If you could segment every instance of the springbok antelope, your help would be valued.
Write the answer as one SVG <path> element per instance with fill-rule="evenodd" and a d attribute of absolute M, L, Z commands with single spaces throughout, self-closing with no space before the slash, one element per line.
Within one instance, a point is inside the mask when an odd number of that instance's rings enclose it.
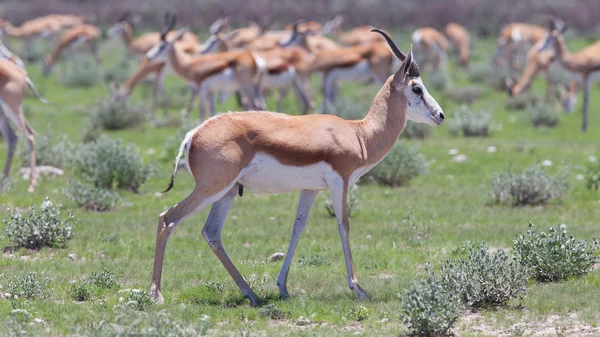
<path fill-rule="evenodd" d="M 185 80 L 195 88 L 201 99 L 200 111 L 202 120 L 205 116 L 205 103 L 209 102 L 212 117 L 215 113 L 214 104 L 214 91 L 235 91 L 240 88 L 242 96 L 242 104 L 248 108 L 253 109 L 263 104 L 256 96 L 260 92 L 257 88 L 261 81 L 265 71 L 264 61 L 247 49 L 211 54 L 191 56 L 185 53 L 179 45 L 174 43 L 182 38 L 187 30 L 181 29 L 171 41 L 166 41 L 166 34 L 174 27 L 176 20 L 174 15 L 170 17 L 170 22 L 162 32 L 160 42 L 149 51 L 146 56 L 151 62 L 164 62 L 170 66 L 176 74 Z"/>
<path fill-rule="evenodd" d="M 553 49 L 560 64 L 569 71 L 580 75 L 582 79 L 584 96 L 582 110 L 583 117 L 581 130 L 586 132 L 588 125 L 588 111 L 590 91 L 592 75 L 600 70 L 600 41 L 594 43 L 576 53 L 571 53 L 568 48 L 564 40 L 563 33 L 567 28 L 563 21 L 550 20 L 549 31 L 539 49 L 541 51 L 549 49 Z"/>
<path fill-rule="evenodd" d="M 446 69 L 448 41 L 442 33 L 431 27 L 423 27 L 416 30 L 411 36 L 412 42 L 423 66 L 426 62 L 431 65 L 433 71 L 442 71 Z"/>
<path fill-rule="evenodd" d="M 468 31 L 461 25 L 454 22 L 449 22 L 445 27 L 444 32 L 446 36 L 455 46 L 458 51 L 459 63 L 464 67 L 468 66 L 470 59 L 470 39 Z"/>
<path fill-rule="evenodd" d="M 0 58 L 0 132 L 6 140 L 8 149 L 6 162 L 3 173 L 5 178 L 9 176 L 18 138 L 12 129 L 9 121 L 12 121 L 23 133 L 26 137 L 29 149 L 29 154 L 30 172 L 28 192 L 33 192 L 37 184 L 37 180 L 35 171 L 36 165 L 35 136 L 35 132 L 24 116 L 22 107 L 22 103 L 30 81 L 26 73 L 16 64 L 12 61 L 6 58 Z"/>
<path fill-rule="evenodd" d="M 0 41 L 0 59 L 6 59 L 10 61 L 19 67 L 26 76 L 26 82 L 28 86 L 36 98 L 41 102 L 45 104 L 49 104 L 51 103 L 40 95 L 31 79 L 29 77 L 26 69 L 25 64 L 20 57 L 19 57 L 11 51 Z"/>
<path fill-rule="evenodd" d="M 77 47 L 78 45 L 85 44 L 98 63 L 100 59 L 97 50 L 97 40 L 100 36 L 100 31 L 98 27 L 91 25 L 85 24 L 71 28 L 63 33 L 55 48 L 51 54 L 44 58 L 43 71 L 45 76 L 49 75 L 55 65 L 59 59 L 68 49 Z"/>
<path fill-rule="evenodd" d="M 291 39 L 281 46 L 300 46 L 312 52 L 314 56 L 313 62 L 311 68 L 311 72 L 316 73 L 323 73 L 323 92 L 324 100 L 322 106 L 322 110 L 324 113 L 331 109 L 335 111 L 334 105 L 337 88 L 338 83 L 342 81 L 364 83 L 377 82 L 384 83 L 395 67 L 393 54 L 388 45 L 380 43 L 361 44 L 350 47 L 340 47 L 333 49 L 329 49 L 312 51 L 309 47 L 307 41 L 307 37 L 310 33 L 294 30 Z"/>
<path fill-rule="evenodd" d="M 549 50 L 539 51 L 544 41 L 540 41 L 533 46 L 532 46 L 528 52 L 526 59 L 526 63 L 520 78 L 516 83 L 512 79 L 507 78 L 506 82 L 509 95 L 514 96 L 519 94 L 525 90 L 530 86 L 533 79 L 539 72 L 544 72 L 546 76 L 547 90 L 547 96 L 550 97 L 552 89 L 552 82 L 550 77 L 549 68 L 555 59 L 555 54 L 553 50 Z"/>
<path fill-rule="evenodd" d="M 367 294 L 358 283 L 349 242 L 349 223 L 346 205 L 348 189 L 362 176 L 386 156 L 392 148 L 409 119 L 437 127 L 444 121 L 444 112 L 427 91 L 420 77 L 417 63 L 413 59 L 411 48 L 406 56 L 383 31 L 374 30 L 385 36 L 393 52 L 402 63 L 397 72 L 388 78 L 374 100 L 366 117 L 362 120 L 348 121 L 329 115 L 290 116 L 285 114 L 259 111 L 225 113 L 210 119 L 188 133 L 181 144 L 175 163 L 176 169 L 183 154 L 197 185 L 189 196 L 159 215 L 153 271 L 150 292 L 158 303 L 165 302 L 161 290 L 162 269 L 167 242 L 175 227 L 185 219 L 212 204 L 212 207 L 202 233 L 211 248 L 246 297 L 255 305 L 259 303 L 259 299 L 228 257 L 222 242 L 221 231 L 237 193 L 241 193 L 242 186 L 255 193 L 278 193 L 301 190 L 290 244 L 277 281 L 281 297 L 288 297 L 287 278 L 297 244 L 304 229 L 309 213 L 318 191 L 330 190 L 345 258 L 348 286 L 362 299 L 368 299 Z M 175 170 L 166 192 L 174 186 Z"/>
<path fill-rule="evenodd" d="M 517 70 L 520 66 L 521 55 L 528 46 L 534 45 L 544 38 L 547 34 L 548 30 L 541 26 L 523 23 L 511 23 L 504 27 L 499 34 L 497 41 L 497 50 L 493 61 L 496 67 L 498 67 L 504 63 L 508 63 L 512 70 Z"/>
<path fill-rule="evenodd" d="M 34 39 L 39 38 L 49 38 L 60 32 L 63 27 L 60 23 L 55 20 L 51 20 L 42 18 L 30 20 L 25 22 L 18 27 L 14 26 L 9 22 L 0 18 L 0 36 L 6 35 L 9 37 L 20 39 L 24 41 L 23 48 L 23 53 L 27 55 L 31 55 L 31 46 Z"/>
<path fill-rule="evenodd" d="M 244 48 L 252 41 L 256 39 L 261 36 L 264 32 L 264 28 L 260 25 L 254 22 L 253 22 L 247 27 L 239 28 L 227 33 L 226 34 L 225 39 L 229 41 L 230 45 L 233 49 L 237 49 Z"/>
<path fill-rule="evenodd" d="M 336 38 L 342 45 L 351 46 L 362 44 L 368 44 L 374 42 L 385 42 L 385 39 L 380 35 L 376 35 L 371 33 L 373 27 L 369 25 L 363 25 L 346 32 L 338 34 Z"/>

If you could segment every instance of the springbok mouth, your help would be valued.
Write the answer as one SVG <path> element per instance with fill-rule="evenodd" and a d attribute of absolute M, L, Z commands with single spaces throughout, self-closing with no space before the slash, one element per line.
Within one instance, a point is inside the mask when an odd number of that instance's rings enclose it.
<path fill-rule="evenodd" d="M 436 125 L 437 126 L 441 125 L 443 121 L 444 120 L 437 117 L 431 116 L 431 118 L 434 122 Z"/>

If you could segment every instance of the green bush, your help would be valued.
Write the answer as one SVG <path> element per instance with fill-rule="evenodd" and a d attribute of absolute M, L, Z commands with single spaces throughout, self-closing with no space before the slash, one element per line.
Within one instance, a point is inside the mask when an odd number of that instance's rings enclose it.
<path fill-rule="evenodd" d="M 88 87 L 93 86 L 101 82 L 104 78 L 103 71 L 101 67 L 94 58 L 87 54 L 75 53 L 69 59 L 64 61 L 62 65 L 64 69 L 59 76 L 59 82 L 63 85 L 69 87 Z"/>
<path fill-rule="evenodd" d="M 553 176 L 548 173 L 548 169 L 536 164 L 526 168 L 521 172 L 515 172 L 510 168 L 502 172 L 497 172 L 493 174 L 491 185 L 491 194 L 494 200 L 499 203 L 509 203 L 514 206 L 534 205 L 545 204 L 553 200 L 559 200 L 563 198 L 569 190 L 570 186 L 567 179 L 567 173 L 565 169 L 558 176 Z"/>
<path fill-rule="evenodd" d="M 10 279 L 5 279 L 3 275 L 0 275 L 1 276 L 0 280 L 5 281 L 5 289 L 6 293 L 11 294 L 13 299 L 24 299 L 28 300 L 45 298 L 47 295 L 47 287 L 51 280 L 50 278 L 44 277 L 35 272 L 29 272 L 28 274 L 21 276 L 15 276 Z"/>
<path fill-rule="evenodd" d="M 352 307 L 346 316 L 351 320 L 354 321 L 362 321 L 368 319 L 371 314 L 371 312 L 367 307 L 358 305 Z"/>
<path fill-rule="evenodd" d="M 468 86 L 466 87 L 454 87 L 447 90 L 448 97 L 453 101 L 459 104 L 470 104 L 483 96 L 485 92 L 484 88 L 480 86 Z"/>
<path fill-rule="evenodd" d="M 36 135 L 36 165 L 39 166 L 46 165 L 60 168 L 64 168 L 70 161 L 75 151 L 75 145 L 69 141 L 64 134 L 56 138 L 56 141 L 49 128 L 48 132 L 42 135 Z M 21 167 L 29 167 L 29 151 L 27 150 L 20 151 Z"/>
<path fill-rule="evenodd" d="M 404 317 L 404 323 L 409 330 L 411 336 L 450 336 L 450 330 L 458 320 L 462 306 L 461 302 L 458 296 L 452 293 L 446 291 L 439 278 L 434 274 L 429 265 L 428 266 L 429 277 L 423 280 L 415 281 L 412 285 L 402 296 L 401 310 Z"/>
<path fill-rule="evenodd" d="M 470 82 L 477 84 L 483 84 L 487 83 L 490 78 L 494 77 L 494 72 L 491 65 L 488 63 L 475 63 L 477 64 L 470 65 L 467 71 L 467 77 Z"/>
<path fill-rule="evenodd" d="M 73 235 L 72 225 L 76 221 L 71 211 L 67 211 L 67 217 L 64 221 L 60 216 L 61 204 L 55 205 L 46 197 L 39 210 L 36 209 L 35 205 L 31 206 L 28 214 L 24 215 L 17 209 L 9 209 L 9 218 L 2 221 L 6 224 L 6 232 L 8 237 L 19 247 L 23 247 L 31 249 L 39 249 L 43 247 L 62 247 L 66 245 L 67 241 L 71 239 Z"/>
<path fill-rule="evenodd" d="M 451 259 L 441 262 L 440 279 L 443 286 L 448 292 L 459 296 L 464 303 L 474 308 L 485 306 L 504 306 L 509 300 L 525 296 L 525 289 L 529 274 L 527 269 L 517 262 L 510 259 L 503 249 L 490 254 L 487 244 L 483 243 L 476 245 L 469 244 L 466 248 L 468 258 L 461 258 L 457 261 Z"/>
<path fill-rule="evenodd" d="M 278 320 L 284 319 L 290 316 L 292 314 L 288 311 L 284 311 L 280 309 L 274 304 L 267 304 L 258 310 L 258 314 L 263 317 L 271 319 Z"/>
<path fill-rule="evenodd" d="M 431 127 L 426 124 L 422 123 L 418 123 L 413 121 L 408 120 L 406 126 L 403 130 L 400 136 L 401 138 L 416 139 L 425 139 L 429 137 L 430 133 Z"/>
<path fill-rule="evenodd" d="M 367 114 L 370 109 L 371 100 L 357 100 L 349 99 L 345 97 L 339 97 L 335 102 L 335 108 L 340 117 L 346 120 L 359 120 L 364 118 Z"/>
<path fill-rule="evenodd" d="M 451 134 L 455 136 L 474 137 L 488 137 L 491 135 L 493 127 L 493 121 L 491 113 L 481 110 L 474 110 L 464 105 L 456 111 L 452 113 L 452 119 L 448 121 L 448 129 Z"/>
<path fill-rule="evenodd" d="M 105 135 L 101 135 L 95 141 L 82 145 L 79 150 L 74 162 L 75 170 L 96 187 L 107 189 L 115 188 L 132 190 L 135 194 L 139 192 L 139 187 L 147 181 L 153 171 L 152 165 L 145 165 L 139 153 L 139 149 L 135 145 L 131 144 L 124 145 L 122 140 L 114 140 Z"/>
<path fill-rule="evenodd" d="M 587 187 L 588 189 L 592 189 L 596 191 L 600 188 L 600 160 L 596 160 L 590 162 L 586 171 L 586 179 Z"/>
<path fill-rule="evenodd" d="M 116 209 L 118 205 L 123 203 L 118 193 L 106 189 L 84 184 L 76 180 L 69 180 L 67 184 L 67 188 L 63 189 L 63 192 L 68 199 L 87 210 L 97 212 L 104 212 Z"/>
<path fill-rule="evenodd" d="M 103 76 L 104 78 L 104 82 L 109 83 L 111 82 L 122 83 L 129 79 L 130 75 L 135 69 L 135 59 L 128 54 L 123 54 L 117 61 L 117 62 L 110 66 L 104 68 Z"/>
<path fill-rule="evenodd" d="M 595 254 L 600 245 L 596 239 L 589 243 L 587 240 L 575 240 L 573 235 L 567 235 L 567 230 L 565 225 L 560 225 L 558 232 L 554 227 L 550 227 L 548 233 L 542 232 L 537 232 L 531 222 L 526 234 L 520 234 L 513 240 L 515 253 L 517 260 L 523 265 L 531 270 L 532 277 L 541 282 L 554 282 L 563 280 L 573 277 L 585 275 L 593 269 L 595 264 L 598 260 L 599 256 Z"/>
<path fill-rule="evenodd" d="M 126 295 L 123 299 L 123 306 L 127 308 L 140 311 L 144 311 L 148 309 L 154 302 L 154 301 L 150 294 L 142 290 L 136 289 L 130 289 L 126 291 Z"/>
<path fill-rule="evenodd" d="M 505 110 L 526 110 L 529 106 L 538 104 L 539 102 L 543 102 L 544 100 L 534 93 L 526 92 L 527 93 L 522 93 L 513 97 L 508 98 L 505 104 Z"/>
<path fill-rule="evenodd" d="M 396 187 L 401 186 L 407 183 L 412 179 L 428 171 L 429 166 L 424 155 L 418 152 L 416 148 L 406 146 L 403 141 L 398 141 L 387 156 L 376 166 L 364 176 L 368 179 L 389 187 Z"/>
<path fill-rule="evenodd" d="M 359 209 L 360 202 L 356 194 L 358 187 L 357 185 L 353 185 L 348 191 L 347 202 L 347 211 L 349 218 L 353 212 Z M 330 216 L 335 217 L 335 213 L 332 202 L 330 197 L 325 200 L 324 205 L 326 210 Z"/>
<path fill-rule="evenodd" d="M 117 130 L 125 129 L 135 127 L 140 125 L 143 123 L 147 109 L 144 105 L 136 105 L 127 100 L 110 97 L 108 98 L 98 100 L 95 105 L 91 106 L 90 111 L 90 125 L 92 129 Z"/>
<path fill-rule="evenodd" d="M 531 122 L 533 126 L 538 127 L 542 126 L 547 127 L 555 127 L 559 123 L 559 119 L 561 114 L 561 109 L 556 105 L 539 102 L 530 105 L 527 109 L 528 114 Z"/>
<path fill-rule="evenodd" d="M 87 282 L 97 287 L 104 289 L 114 289 L 119 287 L 119 284 L 115 278 L 114 273 L 106 268 L 102 268 L 100 272 L 93 272 L 87 280 Z"/>
<path fill-rule="evenodd" d="M 73 300 L 81 302 L 90 300 L 92 296 L 92 291 L 88 283 L 78 281 L 73 283 L 68 286 L 68 291 L 69 295 Z"/>

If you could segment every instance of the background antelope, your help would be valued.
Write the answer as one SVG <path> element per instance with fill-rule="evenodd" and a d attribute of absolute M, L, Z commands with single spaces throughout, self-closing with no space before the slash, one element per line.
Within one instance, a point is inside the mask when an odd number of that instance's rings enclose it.
<path fill-rule="evenodd" d="M 497 44 L 497 49 L 494 58 L 494 63 L 496 67 L 498 67 L 506 63 L 514 71 L 520 68 L 523 56 L 526 50 L 537 43 L 545 37 L 548 31 L 543 27 L 536 25 L 521 23 L 512 23 L 505 26 L 498 35 Z"/>
<path fill-rule="evenodd" d="M 416 30 L 411 36 L 412 41 L 417 55 L 424 67 L 426 64 L 431 66 L 433 72 L 445 71 L 446 67 L 448 42 L 442 33 L 431 27 L 423 27 Z"/>
<path fill-rule="evenodd" d="M 83 43 L 94 57 L 97 63 L 100 59 L 97 48 L 97 41 L 100 36 L 100 30 L 95 26 L 86 24 L 74 27 L 64 32 L 51 54 L 44 58 L 44 63 L 43 67 L 44 75 L 49 75 L 54 66 L 63 55 L 71 49 L 76 48 Z"/>
<path fill-rule="evenodd" d="M 385 37 L 394 53 L 402 63 L 399 70 L 388 78 L 374 100 L 366 117 L 359 121 L 347 121 L 334 116 L 318 115 L 295 117 L 269 112 L 237 112 L 220 115 L 205 122 L 187 134 L 180 147 L 171 181 L 166 191 L 171 190 L 180 159 L 185 154 L 188 169 L 196 181 L 196 186 L 189 196 L 159 216 L 151 293 L 157 302 L 162 303 L 161 284 L 162 268 L 167 241 L 174 228 L 183 220 L 211 204 L 212 208 L 202 233 L 208 244 L 230 274 L 244 295 L 255 305 L 259 303 L 259 299 L 228 257 L 221 240 L 221 233 L 226 217 L 241 186 L 253 192 L 270 194 L 301 190 L 292 237 L 282 269 L 277 280 L 281 297 L 288 297 L 287 277 L 297 243 L 305 227 L 308 214 L 318 192 L 325 189 L 331 192 L 346 263 L 348 285 L 361 299 L 368 299 L 367 293 L 359 286 L 353 263 L 349 239 L 349 225 L 346 202 L 348 190 L 358 179 L 386 156 L 409 120 L 436 126 L 443 122 L 444 114 L 438 104 L 428 93 L 420 77 L 418 65 L 413 59 L 412 50 L 405 56 L 382 30 L 374 30 Z"/>
<path fill-rule="evenodd" d="M 445 26 L 444 33 L 448 40 L 452 42 L 455 46 L 458 52 L 458 58 L 460 65 L 464 66 L 464 67 L 468 66 L 470 59 L 470 39 L 468 31 L 461 25 L 454 22 L 450 22 Z"/>

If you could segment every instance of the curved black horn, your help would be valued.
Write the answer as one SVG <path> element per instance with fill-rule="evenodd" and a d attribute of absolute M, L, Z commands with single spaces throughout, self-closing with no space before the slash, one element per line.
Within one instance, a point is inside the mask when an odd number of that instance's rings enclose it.
<path fill-rule="evenodd" d="M 370 31 L 379 33 L 385 38 L 393 52 L 400 61 L 404 61 L 406 57 L 406 55 L 400 50 L 389 36 L 383 31 L 379 29 L 375 28 Z"/>
<path fill-rule="evenodd" d="M 165 13 L 165 21 L 162 32 L 161 33 L 161 39 L 165 41 L 166 35 L 166 34 L 174 28 L 176 21 L 176 14 L 169 11 Z"/>

